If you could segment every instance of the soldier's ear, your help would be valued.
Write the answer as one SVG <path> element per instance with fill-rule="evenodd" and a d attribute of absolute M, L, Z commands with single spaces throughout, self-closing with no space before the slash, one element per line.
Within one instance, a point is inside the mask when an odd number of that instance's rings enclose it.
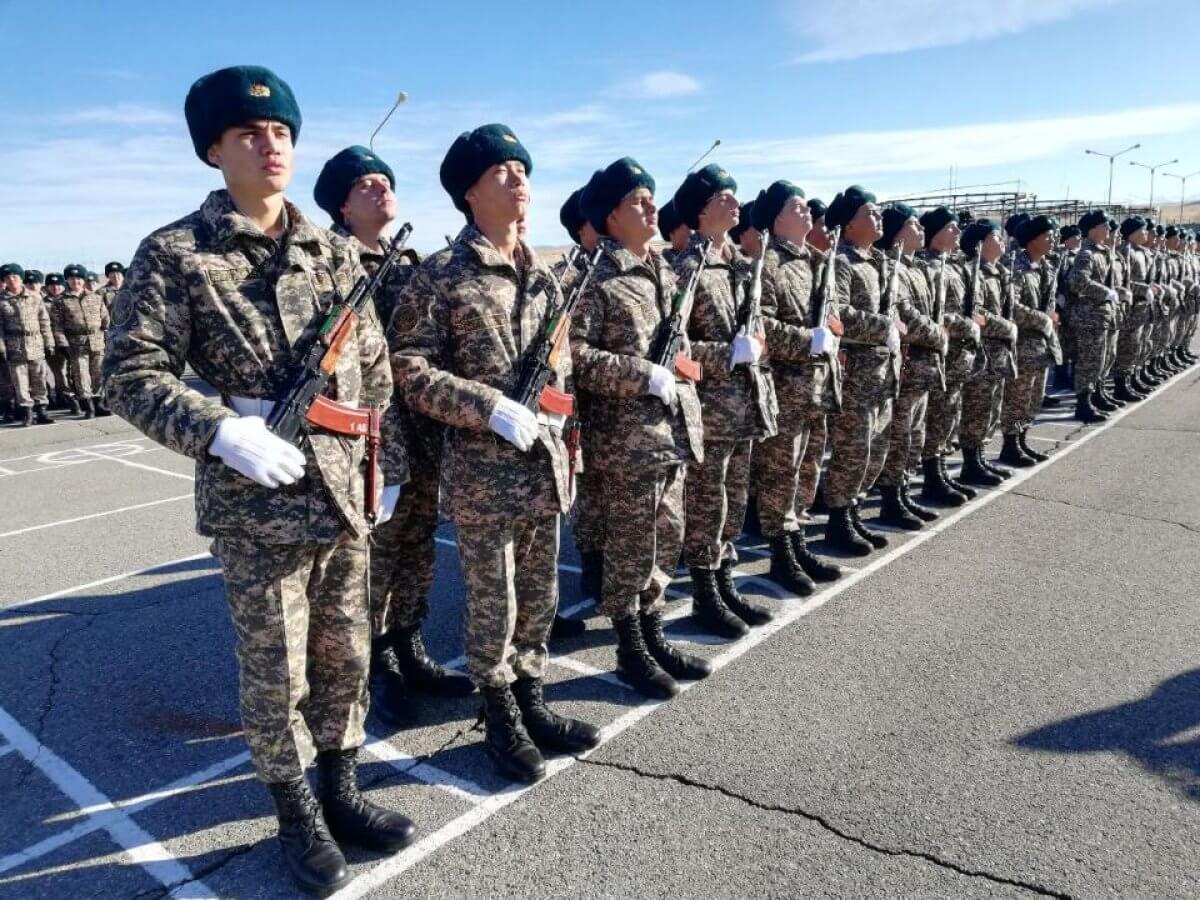
<path fill-rule="evenodd" d="M 221 160 L 218 145 L 215 143 L 210 146 L 206 152 L 207 161 L 213 166 L 219 168 Z"/>

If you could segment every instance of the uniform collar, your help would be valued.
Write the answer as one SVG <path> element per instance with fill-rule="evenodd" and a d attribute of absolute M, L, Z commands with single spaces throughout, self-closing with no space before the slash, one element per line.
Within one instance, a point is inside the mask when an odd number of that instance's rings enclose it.
<path fill-rule="evenodd" d="M 734 264 L 737 258 L 737 252 L 732 242 L 726 236 L 726 245 L 731 249 L 731 259 L 726 259 L 720 250 L 714 244 L 707 254 L 705 260 L 706 267 L 721 266 L 728 267 Z M 700 255 L 702 245 L 706 239 L 698 232 L 693 232 L 689 239 L 688 253 L 694 253 Z"/>
<path fill-rule="evenodd" d="M 649 252 L 649 258 L 644 261 L 638 258 L 618 241 L 608 237 L 601 237 L 600 244 L 606 256 L 610 258 L 618 271 L 624 274 L 636 269 L 655 270 L 662 264 L 660 255 L 652 248 Z M 584 255 L 582 253 L 579 260 L 582 260 Z"/>
<path fill-rule="evenodd" d="M 812 249 L 806 243 L 803 247 L 787 239 L 772 235 L 769 245 L 781 253 L 793 258 L 804 258 L 812 255 Z"/>
<path fill-rule="evenodd" d="M 241 240 L 258 242 L 269 238 L 258 226 L 237 210 L 228 191 L 223 189 L 211 192 L 200 209 L 201 220 L 208 228 L 216 245 L 230 245 Z M 328 246 L 329 242 L 325 232 L 311 223 L 295 205 L 285 199 L 284 207 L 287 223 L 286 230 L 290 244 L 297 245 L 305 244 L 321 246 Z"/>

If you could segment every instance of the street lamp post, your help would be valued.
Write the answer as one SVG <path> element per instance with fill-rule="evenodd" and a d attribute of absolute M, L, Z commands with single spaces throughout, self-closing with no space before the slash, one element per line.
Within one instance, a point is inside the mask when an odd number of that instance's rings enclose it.
<path fill-rule="evenodd" d="M 1150 170 L 1150 192 L 1149 205 L 1153 210 L 1154 186 L 1154 177 L 1157 170 L 1165 166 L 1178 163 L 1179 159 L 1172 159 L 1172 160 L 1160 163 L 1153 166 L 1133 161 L 1129 161 L 1131 166 L 1136 166 Z"/>
<path fill-rule="evenodd" d="M 1171 177 L 1179 179 L 1181 183 L 1178 224 L 1182 224 L 1183 218 L 1183 210 L 1185 199 L 1185 194 L 1186 184 L 1189 179 L 1200 174 L 1200 170 L 1185 175 L 1181 175 L 1174 173 L 1164 172 L 1164 177 Z"/>
<path fill-rule="evenodd" d="M 1113 166 L 1116 158 L 1135 149 L 1140 148 L 1140 142 L 1135 144 L 1117 153 L 1110 154 L 1103 153 L 1089 149 L 1085 150 L 1085 154 L 1094 155 L 1108 159 L 1110 164 L 1110 169 L 1107 200 L 1107 205 L 1111 207 L 1113 180 Z"/>

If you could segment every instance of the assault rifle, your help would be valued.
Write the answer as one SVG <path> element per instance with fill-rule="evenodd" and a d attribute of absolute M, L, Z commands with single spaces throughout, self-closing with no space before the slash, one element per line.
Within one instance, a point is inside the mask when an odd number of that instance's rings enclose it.
<path fill-rule="evenodd" d="M 879 309 L 880 314 L 894 318 L 892 314 L 892 307 L 895 302 L 895 297 L 899 274 L 902 264 L 903 246 L 897 243 L 892 268 L 885 287 L 881 295 Z M 894 375 L 894 382 L 893 387 L 894 395 L 893 399 L 899 399 L 901 372 L 903 363 L 902 356 L 907 348 L 903 347 L 901 354 L 891 354 L 891 363 Z"/>
<path fill-rule="evenodd" d="M 830 310 L 834 304 L 836 289 L 837 249 L 840 239 L 841 227 L 835 227 L 830 234 L 830 244 L 821 272 L 821 276 L 815 296 L 816 301 L 812 304 L 810 325 L 813 329 L 825 326 Z M 842 412 L 842 392 L 840 364 L 836 353 L 832 352 L 826 354 L 830 365 L 830 381 L 835 411 Z"/>
<path fill-rule="evenodd" d="M 742 283 L 743 301 L 740 308 L 738 320 L 739 332 L 752 339 L 763 329 L 761 311 L 762 275 L 770 233 L 765 229 L 762 233 L 761 249 L 753 264 L 750 277 Z M 777 405 L 772 403 L 773 393 L 763 391 L 762 381 L 762 364 L 746 364 L 744 370 L 748 379 L 752 398 L 758 409 L 762 421 L 773 433 L 778 412 Z"/>
<path fill-rule="evenodd" d="M 660 325 L 651 347 L 648 359 L 652 363 L 669 369 L 677 375 L 693 382 L 700 381 L 702 376 L 701 366 L 683 353 L 683 344 L 687 322 L 700 278 L 706 266 L 707 256 L 713 243 L 709 238 L 701 245 L 698 264 L 685 284 L 679 284 L 673 297 L 670 314 Z"/>
<path fill-rule="evenodd" d="M 944 328 L 943 319 L 946 295 L 946 276 L 947 256 L 943 254 L 939 259 L 939 265 L 937 277 L 935 282 L 932 312 L 932 319 L 938 326 Z M 946 392 L 946 376 L 945 372 L 946 358 L 945 352 L 939 348 L 936 352 L 937 366 L 939 382 L 939 391 Z"/>

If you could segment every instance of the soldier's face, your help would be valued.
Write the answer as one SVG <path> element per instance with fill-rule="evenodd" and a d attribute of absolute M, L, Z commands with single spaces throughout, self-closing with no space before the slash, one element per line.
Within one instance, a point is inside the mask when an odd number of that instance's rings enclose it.
<path fill-rule="evenodd" d="M 1044 232 L 1029 242 L 1026 246 L 1027 253 L 1033 258 L 1039 258 L 1045 255 L 1050 250 L 1053 238 L 1051 232 Z"/>
<path fill-rule="evenodd" d="M 266 120 L 256 120 L 228 128 L 208 151 L 208 158 L 221 169 L 226 184 L 234 195 L 242 193 L 248 196 L 264 197 L 282 193 L 291 180 L 293 169 L 293 146 L 290 128 L 283 123 Z"/>
<path fill-rule="evenodd" d="M 1108 233 L 1108 227 L 1106 223 L 1102 223 L 1091 228 L 1087 233 L 1087 237 L 1094 242 L 1101 244 L 1107 240 Z"/>
<path fill-rule="evenodd" d="M 924 233 L 916 217 L 910 216 L 898 232 L 897 236 L 904 253 L 909 254 L 914 253 L 922 248 L 924 244 Z"/>
<path fill-rule="evenodd" d="M 858 209 L 853 217 L 847 224 L 844 231 L 847 240 L 857 245 L 862 246 L 873 243 L 882 237 L 882 225 L 879 211 L 877 205 L 873 203 L 864 203 Z"/>
<path fill-rule="evenodd" d="M 1064 248 L 1068 251 L 1077 251 L 1080 247 L 1083 239 L 1079 236 L 1074 236 L 1064 241 Z"/>
<path fill-rule="evenodd" d="M 760 232 L 753 228 L 747 228 L 741 235 L 739 243 L 744 253 L 752 257 L 757 258 L 762 253 L 762 236 Z"/>
<path fill-rule="evenodd" d="M 711 234 L 726 232 L 738 224 L 740 219 L 740 212 L 736 196 L 733 191 L 726 189 L 710 198 L 700 213 L 699 218 L 699 223 L 701 230 Z"/>
<path fill-rule="evenodd" d="M 681 252 L 686 249 L 690 240 L 692 232 L 690 228 L 685 224 L 679 224 L 670 234 L 670 241 L 673 248 L 677 251 Z"/>
<path fill-rule="evenodd" d="M 473 212 L 475 219 L 480 221 L 505 223 L 518 221 L 525 217 L 530 199 L 529 183 L 524 164 L 519 161 L 513 160 L 491 166 L 466 193 L 466 199 Z"/>
<path fill-rule="evenodd" d="M 106 276 L 108 285 L 115 288 L 119 288 L 123 285 L 124 277 L 122 273 L 118 272 L 111 272 Z"/>
<path fill-rule="evenodd" d="M 76 277 L 68 277 L 66 281 L 68 289 L 73 293 L 79 293 L 83 287 L 84 283 L 83 279 Z"/>
<path fill-rule="evenodd" d="M 961 233 L 961 229 L 956 221 L 952 221 L 937 232 L 929 242 L 930 248 L 938 252 L 946 253 L 954 251 L 958 246 Z"/>
<path fill-rule="evenodd" d="M 658 227 L 657 210 L 653 195 L 646 187 L 640 187 L 627 194 L 608 216 L 606 223 L 610 235 L 626 246 L 634 246 L 641 245 L 653 239 Z"/>
<path fill-rule="evenodd" d="M 1181 242 L 1178 237 L 1171 237 L 1166 240 L 1166 245 L 1169 250 L 1174 251 L 1180 250 Z"/>
<path fill-rule="evenodd" d="M 810 245 L 819 250 L 824 251 L 828 250 L 831 243 L 831 238 L 823 217 L 815 222 L 807 237 L 807 241 Z"/>
<path fill-rule="evenodd" d="M 3 286 L 8 293 L 15 294 L 21 291 L 22 277 L 14 274 L 6 274 L 3 278 Z"/>
<path fill-rule="evenodd" d="M 999 232 L 991 231 L 981 243 L 980 250 L 984 262 L 992 262 L 999 258 L 1003 253 L 1004 249 L 1004 244 Z"/>
<path fill-rule="evenodd" d="M 63 285 L 55 283 L 56 284 L 49 284 L 45 286 L 45 292 L 52 297 L 56 297 L 64 291 Z"/>
<path fill-rule="evenodd" d="M 396 198 L 388 178 L 380 173 L 372 173 L 361 177 L 354 182 L 341 209 L 341 213 L 351 229 L 361 226 L 378 226 L 385 225 L 395 219 L 397 212 Z"/>
<path fill-rule="evenodd" d="M 773 233 L 791 242 L 802 246 L 813 228 L 812 213 L 803 198 L 797 197 L 791 197 L 785 204 L 773 223 Z"/>

